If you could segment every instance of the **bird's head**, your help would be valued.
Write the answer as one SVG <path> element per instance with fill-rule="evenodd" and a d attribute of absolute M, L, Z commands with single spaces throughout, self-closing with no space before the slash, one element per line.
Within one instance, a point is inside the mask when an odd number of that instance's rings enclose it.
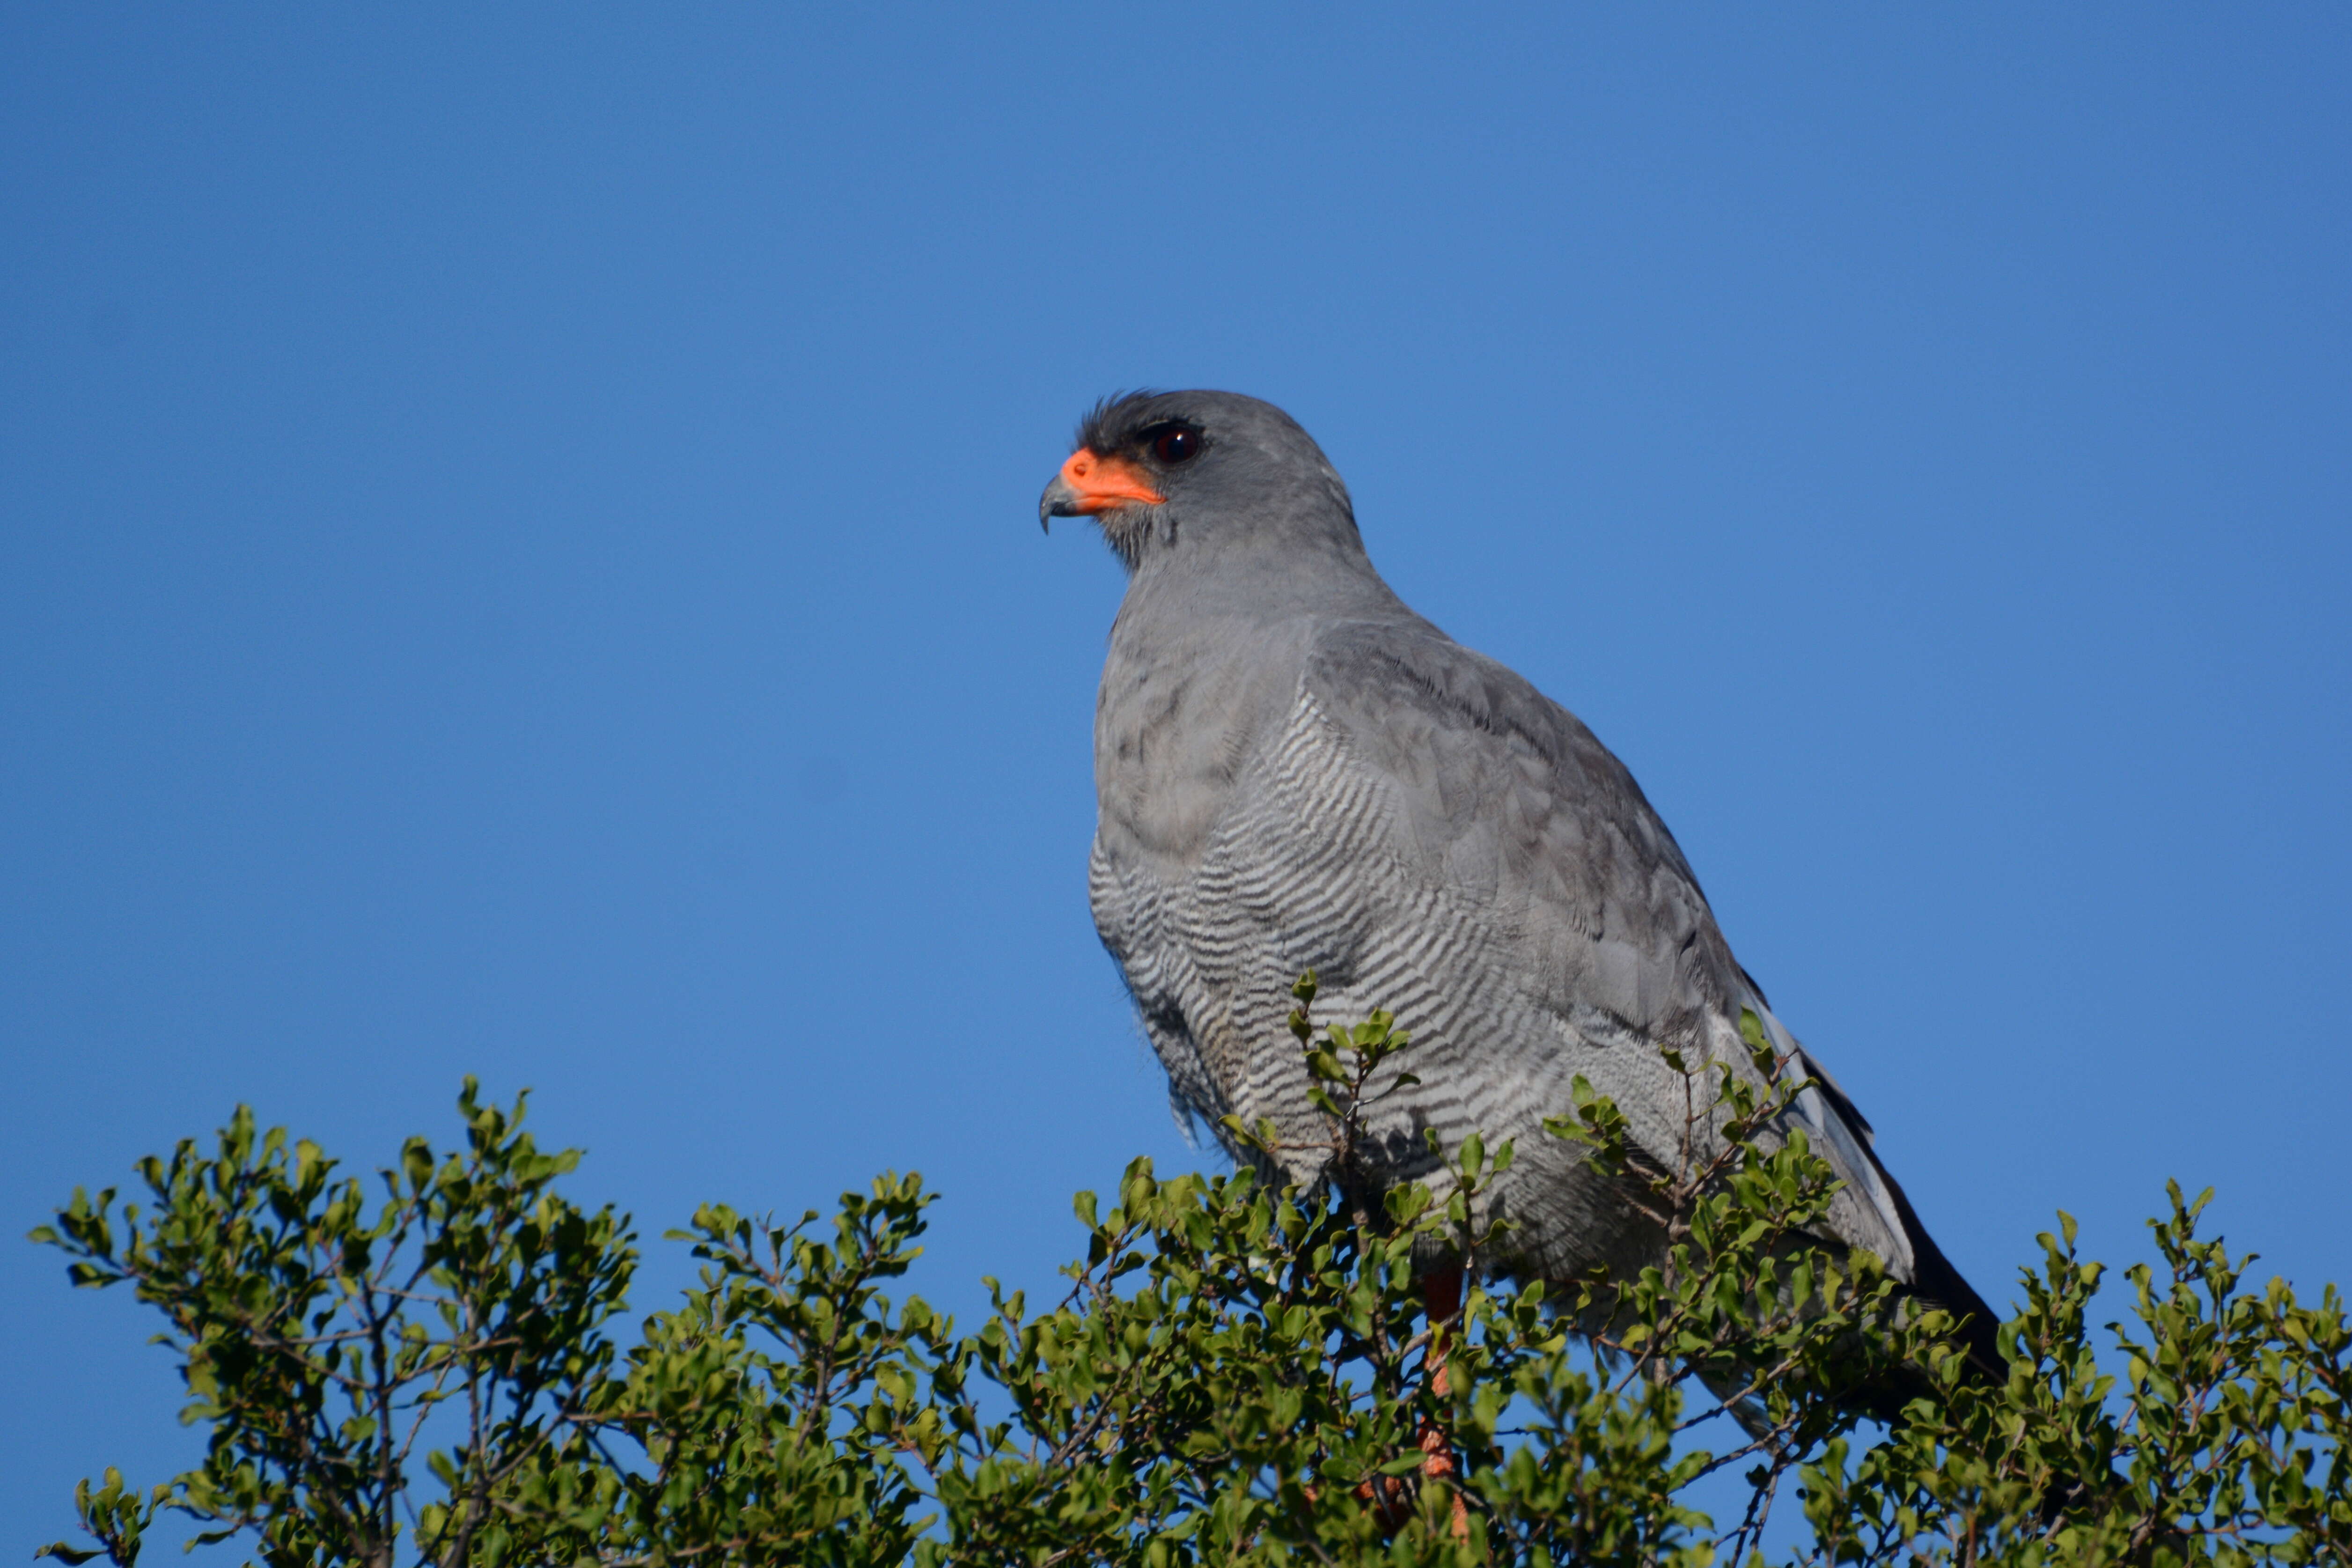
<path fill-rule="evenodd" d="M 1081 421 L 1071 454 L 1040 500 L 1041 525 L 1058 516 L 1091 516 L 1131 572 L 1153 550 L 1175 548 L 1183 540 L 1339 532 L 1353 542 L 1357 534 L 1346 486 L 1311 437 L 1282 410 L 1256 398 L 1222 391 L 1138 392 L 1105 398 Z"/>

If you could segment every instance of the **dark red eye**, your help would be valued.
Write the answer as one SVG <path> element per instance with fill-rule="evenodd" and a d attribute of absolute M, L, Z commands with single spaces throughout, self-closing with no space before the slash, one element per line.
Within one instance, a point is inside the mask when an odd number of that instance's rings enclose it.
<path fill-rule="evenodd" d="M 1201 438 L 1197 431 L 1182 426 L 1171 426 L 1158 433 L 1152 439 L 1151 450 L 1158 461 L 1164 465 L 1181 464 L 1196 456 L 1201 445 Z"/>

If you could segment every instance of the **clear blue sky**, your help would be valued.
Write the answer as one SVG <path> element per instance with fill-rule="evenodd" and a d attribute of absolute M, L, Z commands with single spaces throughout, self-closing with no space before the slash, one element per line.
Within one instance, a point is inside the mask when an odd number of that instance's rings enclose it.
<path fill-rule="evenodd" d="M 2220 1226 L 2304 1286 L 2352 1278 L 2347 877 L 2352 869 L 2352 15 L 2338 7 L 1609 8 L 1560 16 L 1354 6 L 585 9 L 98 8 L 0 8 L 0 1143 L 7 1236 L 244 1102 L 364 1164 L 419 1130 L 446 1141 L 459 1075 L 535 1090 L 542 1134 L 592 1150 L 576 1190 L 625 1204 L 655 1235 L 707 1198 L 798 1211 L 883 1167 L 919 1167 L 946 1193 L 922 1288 L 968 1311 L 982 1271 L 1039 1285 L 1074 1244 L 1067 1199 L 1138 1152 L 1189 1161 L 1085 910 L 1092 693 L 1120 574 L 1083 527 L 1039 537 L 1034 503 L 1086 403 L 1115 386 L 1217 384 L 1276 399 L 1317 434 L 1351 483 L 1372 555 L 1410 603 L 1572 707 L 1630 763 L 1692 858 L 1740 957 L 1878 1125 L 1881 1147 L 1947 1249 L 1997 1303 L 2061 1205 L 2098 1256 L 2133 1258 L 2167 1176 L 2220 1187 Z M 61 1534 L 71 1480 L 112 1461 L 155 1479 L 194 1456 L 167 1364 L 129 1300 L 68 1291 L 53 1256 L 0 1238 L 0 1555 Z M 639 1304 L 665 1300 L 686 1262 L 656 1241 Z"/>

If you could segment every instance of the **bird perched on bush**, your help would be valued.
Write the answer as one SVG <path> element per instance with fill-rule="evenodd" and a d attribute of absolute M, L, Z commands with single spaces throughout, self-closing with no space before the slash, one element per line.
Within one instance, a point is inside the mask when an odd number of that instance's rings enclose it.
<path fill-rule="evenodd" d="M 1668 1056 L 1759 1075 L 1740 1020 L 1753 1012 L 1774 1051 L 1819 1080 L 1788 1111 L 1843 1180 L 1821 1241 L 1872 1251 L 1921 1300 L 1969 1317 L 1971 1358 L 1995 1367 L 1990 1312 L 1936 1246 L 1874 1151 L 1869 1125 L 1787 1032 L 1733 955 L 1683 854 L 1623 765 L 1574 716 L 1505 666 L 1460 646 L 1399 600 L 1366 555 L 1346 486 L 1312 437 L 1276 406 L 1240 395 L 1203 391 L 1124 395 L 1096 406 L 1041 502 L 1041 517 L 1090 515 L 1129 572 L 1100 688 L 1095 731 L 1099 825 L 1088 868 L 1091 905 L 1100 936 L 1123 973 L 1181 1114 L 1196 1115 L 1234 1146 L 1225 1118 L 1273 1122 L 1290 1179 L 1313 1182 L 1324 1121 L 1284 1015 L 1289 984 L 1304 970 L 1319 976 L 1318 1019 L 1390 1009 L 1412 1027 L 1415 1083 L 1382 1100 L 1370 1136 L 1391 1179 L 1430 1172 L 1429 1131 L 1450 1148 L 1473 1132 L 1516 1142 L 1517 1163 L 1485 1191 L 1492 1214 L 1508 1218 L 1509 1271 L 1555 1279 L 1654 1262 L 1664 1233 L 1627 1188 L 1540 1126 L 1568 1110 L 1578 1076 L 1617 1103 L 1633 1152 L 1671 1166 L 1688 1129 L 1686 1082 Z"/>

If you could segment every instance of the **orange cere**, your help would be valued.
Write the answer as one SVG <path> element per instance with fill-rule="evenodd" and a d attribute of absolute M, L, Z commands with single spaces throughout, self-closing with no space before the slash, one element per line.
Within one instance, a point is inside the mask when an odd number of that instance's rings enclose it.
<path fill-rule="evenodd" d="M 1060 478 L 1079 498 L 1076 510 L 1089 516 L 1131 503 L 1161 504 L 1166 498 L 1152 489 L 1139 470 L 1125 458 L 1100 456 L 1083 447 L 1072 454 L 1062 467 Z"/>

